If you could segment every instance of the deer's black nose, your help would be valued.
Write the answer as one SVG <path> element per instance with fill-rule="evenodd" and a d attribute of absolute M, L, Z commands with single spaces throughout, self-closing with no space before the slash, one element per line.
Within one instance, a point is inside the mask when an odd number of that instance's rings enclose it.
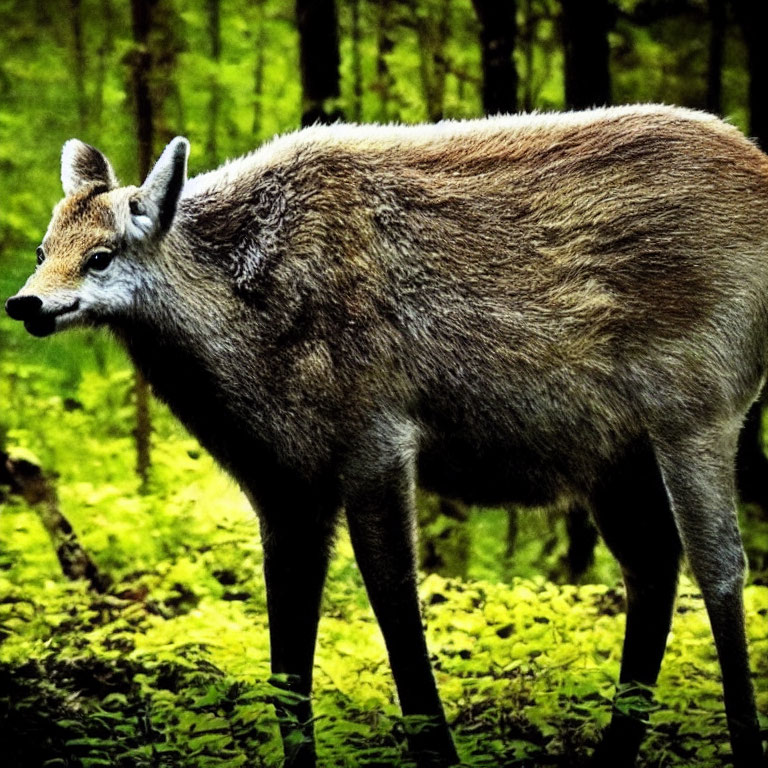
<path fill-rule="evenodd" d="M 27 295 L 23 296 L 15 296 L 8 299 L 5 304 L 6 313 L 13 319 L 18 320 L 26 320 L 36 316 L 42 307 L 43 303 L 39 297 L 32 295 Z"/>

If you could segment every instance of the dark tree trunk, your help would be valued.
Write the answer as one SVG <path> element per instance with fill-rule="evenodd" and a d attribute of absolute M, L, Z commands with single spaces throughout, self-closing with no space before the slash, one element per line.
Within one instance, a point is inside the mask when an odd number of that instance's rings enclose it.
<path fill-rule="evenodd" d="M 568 577 L 571 582 L 577 582 L 586 572 L 594 562 L 594 550 L 598 540 L 598 532 L 592 521 L 589 511 L 579 504 L 573 504 L 566 514 L 566 527 L 569 539 L 569 543 L 566 558 Z"/>
<path fill-rule="evenodd" d="M 468 574 L 470 546 L 470 534 L 468 520 L 468 509 L 464 504 L 420 490 L 416 495 L 419 530 L 419 563 L 422 570 L 428 573 L 437 573 L 445 577 L 455 577 L 466 578 Z"/>
<path fill-rule="evenodd" d="M 707 87 L 707 102 L 706 106 L 709 111 L 718 114 L 722 114 L 722 74 L 726 19 L 726 0 L 708 0 L 710 29 Z"/>
<path fill-rule="evenodd" d="M 133 38 L 135 45 L 132 62 L 132 82 L 137 131 L 138 170 L 140 180 L 145 179 L 150 169 L 152 160 L 154 131 L 153 126 L 153 112 L 149 81 L 152 63 L 149 47 L 149 36 L 151 25 L 151 11 L 150 0 L 131 0 Z M 136 466 L 143 490 L 147 488 L 151 461 L 150 451 L 151 439 L 151 423 L 149 407 L 149 385 L 141 373 L 135 370 L 134 391 L 136 406 L 135 440 L 137 457 Z"/>
<path fill-rule="evenodd" d="M 513 57 L 517 33 L 516 20 L 517 1 L 500 2 L 495 0 L 472 0 L 480 25 L 480 38 L 482 54 L 483 86 L 483 106 L 485 114 L 510 113 L 517 111 L 518 74 Z"/>
<path fill-rule="evenodd" d="M 69 0 L 69 16 L 72 36 L 74 71 L 74 82 L 78 115 L 79 132 L 85 133 L 87 126 L 88 109 L 86 88 L 85 84 L 86 64 L 83 39 L 82 18 L 82 5 L 81 0 Z"/>
<path fill-rule="evenodd" d="M 750 114 L 749 134 L 757 140 L 763 151 L 768 151 L 768 101 L 766 97 L 768 90 L 768 47 L 765 43 L 765 36 L 768 31 L 768 4 L 751 0 L 734 0 L 734 9 L 747 46 L 749 73 L 749 89 L 748 93 Z M 766 403 L 766 390 L 761 397 L 751 408 L 740 437 L 737 459 L 737 478 L 742 501 L 757 504 L 768 514 L 768 464 L 762 444 L 762 429 L 763 413 Z"/>
<path fill-rule="evenodd" d="M 750 114 L 749 134 L 756 138 L 764 151 L 768 151 L 768 101 L 765 96 L 768 91 L 768 47 L 765 42 L 765 37 L 768 30 L 768 3 L 751 0 L 733 0 L 738 22 L 741 27 L 748 54 L 749 80 L 749 90 L 748 94 Z"/>
<path fill-rule="evenodd" d="M 183 107 L 181 96 L 176 77 L 178 54 L 184 49 L 184 43 L 179 33 L 181 21 L 176 10 L 175 3 L 170 0 L 150 0 L 150 24 L 147 37 L 149 49 L 149 98 L 151 102 L 152 140 L 151 159 L 175 136 L 184 132 Z M 175 115 L 171 111 L 171 105 L 175 106 Z"/>
<path fill-rule="evenodd" d="M 377 24 L 376 85 L 379 95 L 379 111 L 378 120 L 385 124 L 389 119 L 389 106 L 393 81 L 387 59 L 395 47 L 391 29 L 390 19 L 392 0 L 380 0 Z"/>
<path fill-rule="evenodd" d="M 565 55 L 565 100 L 568 108 L 579 109 L 611 104 L 610 55 L 608 33 L 613 24 L 614 11 L 609 0 L 562 0 L 562 32 Z"/>
<path fill-rule="evenodd" d="M 447 62 L 445 52 L 445 43 L 449 32 L 450 10 L 450 0 L 441 0 L 439 14 L 437 18 L 431 16 L 425 17 L 418 13 L 416 0 L 411 0 L 410 6 L 415 20 L 416 31 L 418 36 L 420 61 L 420 71 L 428 119 L 432 122 L 440 121 L 443 115 Z"/>
<path fill-rule="evenodd" d="M 505 558 L 509 566 L 514 556 L 519 532 L 519 510 L 515 507 L 509 506 L 505 508 L 507 519 L 507 526 L 505 540 Z"/>
<path fill-rule="evenodd" d="M 535 46 L 534 40 L 536 24 L 533 7 L 533 0 L 525 0 L 524 11 L 525 21 L 522 27 L 522 45 L 524 54 L 525 68 L 525 77 L 523 85 L 523 109 L 527 112 L 532 111 L 534 106 L 533 89 L 534 80 L 533 75 L 534 45 Z"/>
<path fill-rule="evenodd" d="M 765 392 L 763 397 L 754 404 L 748 414 L 740 436 L 737 458 L 737 481 L 740 497 L 742 501 L 760 506 L 768 514 L 768 460 L 763 449 L 762 434 L 763 410 L 765 406 Z"/>
<path fill-rule="evenodd" d="M 151 68 L 151 56 L 149 48 L 149 34 L 151 26 L 151 0 L 131 0 L 133 38 L 135 46 L 132 57 L 132 80 L 135 114 L 137 129 L 138 157 L 138 171 L 140 180 L 144 179 L 149 172 L 151 166 L 153 150 L 153 111 L 149 83 Z"/>
<path fill-rule="evenodd" d="M 339 51 L 337 17 L 335 0 L 296 0 L 296 13 L 300 42 L 300 63 L 303 94 L 302 105 L 302 125 L 307 126 L 316 122 L 327 123 L 333 122 L 343 117 L 337 103 L 340 95 L 339 78 Z"/>
<path fill-rule="evenodd" d="M 361 0 L 352 0 L 351 4 L 352 18 L 352 61 L 353 83 L 353 100 L 351 114 L 352 119 L 357 122 L 360 122 L 362 118 L 362 95 L 363 91 L 362 80 L 361 39 L 360 17 L 361 5 Z"/>
<path fill-rule="evenodd" d="M 100 24 L 102 32 L 101 42 L 97 52 L 97 59 L 96 80 L 93 101 L 93 120 L 97 136 L 101 135 L 103 124 L 104 100 L 104 89 L 109 59 L 114 50 L 114 11 L 111 0 L 102 0 L 101 7 L 101 17 Z"/>

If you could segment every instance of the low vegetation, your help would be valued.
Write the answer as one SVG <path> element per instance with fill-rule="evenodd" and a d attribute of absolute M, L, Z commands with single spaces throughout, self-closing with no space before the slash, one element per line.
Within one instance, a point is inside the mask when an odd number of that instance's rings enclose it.
<path fill-rule="evenodd" d="M 110 586 L 105 593 L 65 577 L 37 508 L 8 493 L 0 515 L 0 738 L 13 766 L 173 766 L 194 768 L 280 765 L 281 749 L 273 700 L 290 695 L 269 677 L 267 625 L 258 526 L 243 496 L 162 408 L 155 409 L 154 465 L 150 489 L 141 494 L 133 468 L 131 376 L 110 346 L 99 340 L 90 366 L 73 379 L 64 366 L 3 363 L 0 395 L 8 404 L 5 439 L 11 453 L 53 468 L 61 510 Z M 558 586 L 532 573 L 553 559 L 536 546 L 550 518 L 535 513 L 524 521 L 515 564 L 501 563 L 505 516 L 473 510 L 468 523 L 473 542 L 469 572 L 486 578 L 463 580 L 425 575 L 421 591 L 436 671 L 462 758 L 467 765 L 576 765 L 590 752 L 609 716 L 617 676 L 624 619 L 622 591 L 605 552 L 598 553 L 597 574 L 609 583 Z M 327 585 L 316 667 L 316 709 L 320 758 L 323 766 L 407 766 L 405 732 L 416 725 L 400 719 L 383 644 L 343 531 Z M 718 766 L 729 750 L 716 659 L 703 604 L 693 584 L 685 577 L 644 754 L 649 766 Z M 749 628 L 760 710 L 768 711 L 768 588 L 757 583 L 746 588 Z M 746 522 L 754 539 L 764 535 L 757 523 Z"/>

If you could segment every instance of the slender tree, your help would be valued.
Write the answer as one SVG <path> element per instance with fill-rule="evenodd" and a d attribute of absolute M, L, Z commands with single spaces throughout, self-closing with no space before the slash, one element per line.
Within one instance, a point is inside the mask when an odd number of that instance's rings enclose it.
<path fill-rule="evenodd" d="M 708 0 L 710 27 L 707 87 L 707 101 L 706 106 L 709 111 L 718 114 L 722 113 L 722 75 L 726 20 L 726 0 Z"/>
<path fill-rule="evenodd" d="M 525 75 L 522 86 L 523 109 L 528 112 L 533 110 L 534 106 L 533 90 L 534 84 L 533 70 L 534 54 L 534 41 L 536 21 L 533 9 L 533 0 L 524 0 L 523 12 L 524 20 L 520 30 L 518 46 L 522 47 Z"/>
<path fill-rule="evenodd" d="M 765 43 L 765 36 L 768 31 L 768 3 L 751 0 L 733 0 L 738 21 L 743 33 L 744 40 L 747 48 L 749 76 L 748 94 L 750 117 L 749 131 L 764 150 L 768 152 L 768 106 L 765 96 L 768 91 L 768 47 Z"/>
<path fill-rule="evenodd" d="M 133 38 L 135 46 L 132 56 L 132 86 L 137 132 L 137 153 L 139 178 L 144 179 L 150 171 L 153 152 L 154 126 L 153 121 L 153 110 L 149 81 L 152 63 L 149 45 L 149 37 L 151 26 L 151 0 L 131 0 Z M 138 368 L 135 372 L 134 387 L 136 410 L 135 440 L 137 457 L 136 468 L 143 488 L 147 487 L 150 464 L 151 428 L 149 385 Z"/>
<path fill-rule="evenodd" d="M 392 34 L 391 19 L 392 0 L 380 0 L 378 7 L 376 45 L 376 85 L 379 95 L 379 108 L 378 121 L 384 123 L 390 119 L 389 108 L 393 83 L 393 79 L 388 62 L 388 58 L 394 49 L 395 42 Z"/>
<path fill-rule="evenodd" d="M 150 154 L 153 158 L 174 136 L 184 132 L 183 106 L 177 79 L 178 56 L 184 49 L 184 40 L 180 32 L 183 26 L 174 2 L 170 0 L 150 0 L 151 22 L 147 37 L 147 44 L 149 48 L 149 96 L 152 106 L 152 145 Z"/>
<path fill-rule="evenodd" d="M 517 32 L 516 16 L 517 6 L 516 0 L 501 2 L 494 0 L 472 0 L 480 25 L 480 40 L 482 55 L 483 87 L 482 91 L 484 112 L 488 115 L 503 112 L 511 113 L 517 111 L 518 74 L 513 57 Z"/>
<path fill-rule="evenodd" d="M 72 44 L 74 84 L 78 116 L 79 131 L 84 134 L 87 128 L 88 106 L 86 87 L 86 61 L 84 48 L 83 33 L 82 4 L 81 0 L 69 0 L 69 17 L 72 39 Z"/>
<path fill-rule="evenodd" d="M 554 19 L 552 5 L 546 0 L 523 0 L 522 5 L 518 4 L 521 19 L 515 44 L 522 54 L 523 69 L 521 75 L 521 106 L 526 111 L 530 111 L 538 107 L 538 99 L 552 73 L 556 59 L 555 53 L 561 51 L 561 40 L 549 33 L 549 28 Z"/>
<path fill-rule="evenodd" d="M 96 55 L 96 72 L 93 101 L 93 122 L 97 137 L 101 134 L 103 125 L 104 103 L 104 89 L 107 78 L 108 69 L 110 58 L 114 51 L 114 10 L 111 0 L 101 0 L 100 17 L 101 40 Z"/>
<path fill-rule="evenodd" d="M 340 95 L 339 72 L 339 49 L 337 15 L 335 0 L 296 0 L 296 16 L 300 42 L 300 62 L 302 86 L 302 126 L 310 125 L 316 122 L 330 123 L 343 117 L 338 102 Z"/>
<path fill-rule="evenodd" d="M 181 112 L 180 99 L 174 79 L 177 56 L 181 46 L 177 38 L 175 13 L 171 3 L 160 0 L 131 0 L 131 20 L 134 46 L 130 56 L 130 77 L 137 136 L 137 162 L 139 179 L 143 180 L 148 175 L 159 144 L 164 144 L 181 129 L 181 125 L 168 117 L 167 103 L 174 93 Z M 137 459 L 136 466 L 143 490 L 147 488 L 151 457 L 151 419 L 149 386 L 140 371 L 136 370 L 134 385 L 136 412 L 135 436 Z"/>
<path fill-rule="evenodd" d="M 451 0 L 438 0 L 434 12 L 424 15 L 418 13 L 416 0 L 411 0 L 411 7 L 419 43 L 420 72 L 428 119 L 431 123 L 440 120 L 443 116 L 447 63 L 445 47 L 449 32 Z"/>
<path fill-rule="evenodd" d="M 352 100 L 351 117 L 355 122 L 360 122 L 362 118 L 362 95 L 363 91 L 362 78 L 361 33 L 361 0 L 351 0 L 352 24 L 351 34 L 352 52 L 353 96 Z"/>
<path fill-rule="evenodd" d="M 608 33 L 613 23 L 614 10 L 609 0 L 561 0 L 562 10 L 562 34 L 565 56 L 565 100 L 568 107 L 578 109 L 611 103 L 610 56 Z"/>
<path fill-rule="evenodd" d="M 149 43 L 149 37 L 151 26 L 151 0 L 131 0 L 133 38 L 135 46 L 132 56 L 132 85 L 135 117 L 137 130 L 138 171 L 140 179 L 144 179 L 150 170 L 153 154 L 154 126 L 153 107 L 150 90 L 150 77 L 152 64 Z"/>

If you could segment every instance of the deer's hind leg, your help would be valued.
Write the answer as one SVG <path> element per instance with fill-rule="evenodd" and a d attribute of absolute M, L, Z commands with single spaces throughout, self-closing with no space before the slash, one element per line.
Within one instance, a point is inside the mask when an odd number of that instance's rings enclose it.
<path fill-rule="evenodd" d="M 749 666 L 743 603 L 743 591 L 746 568 L 745 556 L 738 526 L 735 496 L 734 468 L 738 431 L 736 427 L 726 430 L 722 428 L 709 430 L 699 429 L 683 437 L 677 430 L 672 438 L 656 442 L 656 453 L 673 514 L 691 570 L 702 592 L 712 628 L 722 674 L 725 706 L 733 751 L 734 764 L 738 768 L 749 768 L 760 764 L 762 748 Z"/>
<path fill-rule="evenodd" d="M 617 768 L 634 765 L 646 728 L 648 708 L 652 697 L 650 687 L 655 685 L 664 653 L 672 618 L 682 548 L 658 466 L 649 447 L 641 447 L 627 456 L 593 494 L 593 510 L 596 521 L 607 545 L 620 563 L 626 590 L 627 617 L 618 692 L 611 721 L 593 758 L 593 765 Z"/>

